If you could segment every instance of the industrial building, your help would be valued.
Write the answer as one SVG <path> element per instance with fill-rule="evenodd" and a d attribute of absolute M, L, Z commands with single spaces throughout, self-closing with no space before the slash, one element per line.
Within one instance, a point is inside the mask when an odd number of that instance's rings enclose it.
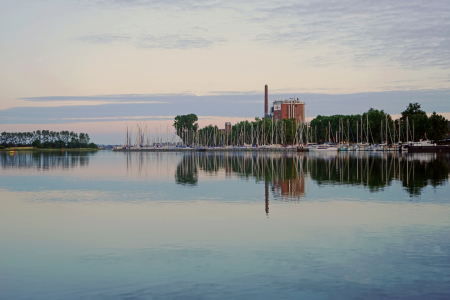
<path fill-rule="evenodd" d="M 230 122 L 226 122 L 225 125 L 225 134 L 230 133 L 232 130 L 232 126 Z"/>
<path fill-rule="evenodd" d="M 305 122 L 305 103 L 297 99 L 291 98 L 287 100 L 277 100 L 273 102 L 273 106 L 271 110 L 272 116 L 273 121 L 279 121 L 285 119 L 294 119 L 298 122 Z"/>
<path fill-rule="evenodd" d="M 265 96 L 264 117 L 271 117 L 275 121 L 280 121 L 284 119 L 294 119 L 298 122 L 305 122 L 305 103 L 299 100 L 294 98 L 278 100 L 273 101 L 273 105 L 269 114 L 268 103 L 268 85 L 265 85 Z"/>

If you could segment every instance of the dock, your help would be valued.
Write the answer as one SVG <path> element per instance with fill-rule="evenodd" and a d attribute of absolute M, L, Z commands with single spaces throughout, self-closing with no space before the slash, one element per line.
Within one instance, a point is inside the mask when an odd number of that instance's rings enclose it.
<path fill-rule="evenodd" d="M 223 147 L 208 148 L 204 147 L 194 148 L 188 148 L 179 147 L 175 148 L 171 147 L 166 148 L 162 147 L 156 148 L 137 148 L 113 149 L 113 151 L 120 152 L 308 152 L 308 149 L 300 148 L 285 147 L 275 148 L 253 147 L 252 148 L 236 147 L 227 148 Z"/>
<path fill-rule="evenodd" d="M 411 153 L 450 153 L 450 146 L 448 145 L 438 145 L 434 146 L 409 146 L 408 148 L 408 152 Z"/>

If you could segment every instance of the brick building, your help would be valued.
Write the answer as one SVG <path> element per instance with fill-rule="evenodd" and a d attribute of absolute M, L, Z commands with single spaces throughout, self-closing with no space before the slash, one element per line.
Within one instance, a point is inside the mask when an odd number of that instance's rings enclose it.
<path fill-rule="evenodd" d="M 225 125 L 225 134 L 226 134 L 232 131 L 232 126 L 230 122 L 226 122 Z"/>
<path fill-rule="evenodd" d="M 296 100 L 293 98 L 291 98 L 287 100 L 277 100 L 273 102 L 273 106 L 271 109 L 272 116 L 274 121 L 280 121 L 284 119 L 296 119 L 297 122 L 305 122 L 305 103 L 301 101 L 297 98 Z"/>

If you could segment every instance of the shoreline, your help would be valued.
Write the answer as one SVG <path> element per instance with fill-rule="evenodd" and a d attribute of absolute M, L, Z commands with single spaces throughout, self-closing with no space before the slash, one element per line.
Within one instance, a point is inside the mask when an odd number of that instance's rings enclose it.
<path fill-rule="evenodd" d="M 62 152 L 63 149 L 65 151 L 63 152 L 70 151 L 98 151 L 103 149 L 84 148 L 44 148 L 24 147 L 15 147 L 11 148 L 0 149 L 0 151 L 46 151 L 57 151 Z"/>

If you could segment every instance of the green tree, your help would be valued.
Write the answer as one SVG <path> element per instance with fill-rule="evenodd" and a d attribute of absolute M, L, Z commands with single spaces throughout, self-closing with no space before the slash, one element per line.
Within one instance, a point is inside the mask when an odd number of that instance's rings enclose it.
<path fill-rule="evenodd" d="M 215 146 L 222 145 L 223 138 L 223 134 L 222 133 L 217 126 L 209 125 L 208 125 L 198 131 L 198 140 L 200 144 L 207 146 Z M 188 139 L 186 143 L 189 144 L 195 142 L 195 134 L 191 134 Z"/>
<path fill-rule="evenodd" d="M 401 113 L 402 115 L 401 119 L 403 123 L 404 122 L 406 121 L 406 117 L 410 117 L 415 115 L 419 115 L 426 116 L 426 112 L 422 110 L 421 109 L 421 105 L 418 103 L 410 103 L 406 109 Z"/>
<path fill-rule="evenodd" d="M 448 131 L 448 120 L 447 120 L 441 115 L 437 115 L 435 111 L 433 113 L 428 120 L 427 133 L 427 138 L 431 140 L 436 141 L 445 139 L 446 135 Z"/>
<path fill-rule="evenodd" d="M 37 139 L 32 143 L 32 147 L 33 146 L 37 148 L 41 148 L 42 146 L 42 145 L 39 139 Z"/>
<path fill-rule="evenodd" d="M 381 111 L 371 108 L 361 116 L 362 115 L 346 115 L 318 116 L 310 122 L 310 128 L 309 139 L 316 142 L 337 141 L 336 132 L 339 136 L 339 128 L 341 128 L 344 141 L 357 142 L 366 141 L 366 136 L 369 136 L 369 143 L 377 143 L 386 141 L 386 116 L 388 125 L 387 128 L 387 139 L 390 143 L 394 138 L 393 134 L 394 128 L 394 123 L 390 115 L 385 113 L 382 109 Z M 369 122 L 369 126 L 367 126 L 367 118 Z M 381 127 L 383 121 L 383 132 Z"/>
<path fill-rule="evenodd" d="M 177 135 L 182 139 L 185 140 L 186 136 L 191 132 L 196 132 L 198 128 L 198 123 L 195 123 L 199 120 L 198 119 L 197 115 L 193 114 L 190 114 L 186 115 L 178 115 L 175 117 L 173 126 L 175 127 Z"/>
<path fill-rule="evenodd" d="M 402 115 L 401 119 L 402 129 L 403 132 L 406 132 L 406 119 L 408 119 L 410 130 L 408 134 L 412 134 L 412 131 L 414 131 L 414 135 L 413 139 L 416 140 L 423 138 L 425 138 L 425 134 L 427 130 L 428 118 L 425 111 L 421 110 L 421 104 L 417 103 L 410 103 L 406 109 L 401 113 Z"/>
<path fill-rule="evenodd" d="M 426 138 L 425 135 L 428 129 L 428 123 L 429 119 L 426 114 L 417 114 L 409 117 L 409 121 L 410 127 L 414 129 L 414 140 L 422 139 Z"/>

